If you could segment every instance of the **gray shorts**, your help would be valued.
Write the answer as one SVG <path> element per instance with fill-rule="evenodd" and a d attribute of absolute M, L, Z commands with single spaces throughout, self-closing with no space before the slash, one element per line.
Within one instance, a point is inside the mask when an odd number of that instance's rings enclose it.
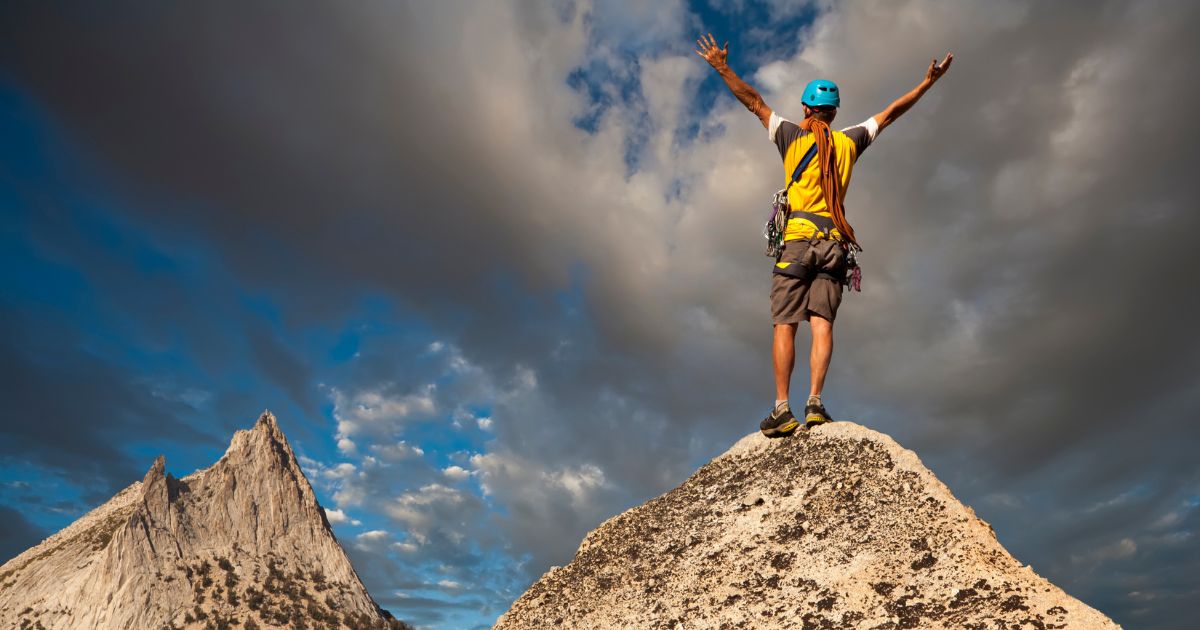
<path fill-rule="evenodd" d="M 808 320 L 811 313 L 833 322 L 842 298 L 842 279 L 846 272 L 846 252 L 839 242 L 824 239 L 786 241 L 782 256 L 775 267 L 772 279 L 771 300 L 773 324 L 790 324 Z"/>

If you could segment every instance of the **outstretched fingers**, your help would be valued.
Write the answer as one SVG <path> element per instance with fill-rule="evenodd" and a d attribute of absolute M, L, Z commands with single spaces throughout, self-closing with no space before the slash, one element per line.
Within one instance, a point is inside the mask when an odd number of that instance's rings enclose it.
<path fill-rule="evenodd" d="M 709 33 L 696 41 L 698 48 L 695 52 L 715 67 L 723 64 L 728 54 L 728 41 L 723 48 L 717 46 L 717 42 L 712 34 Z"/>
<path fill-rule="evenodd" d="M 936 57 L 932 59 L 929 67 L 927 70 L 927 78 L 931 80 L 936 80 L 946 73 L 953 60 L 953 53 L 948 53 L 944 59 L 939 63 Z"/>

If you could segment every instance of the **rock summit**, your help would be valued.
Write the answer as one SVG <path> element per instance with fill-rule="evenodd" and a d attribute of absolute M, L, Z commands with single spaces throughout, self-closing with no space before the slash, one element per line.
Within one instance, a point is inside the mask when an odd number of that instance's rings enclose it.
<path fill-rule="evenodd" d="M 766 628 L 818 628 L 892 630 L 903 628 L 1006 629 L 1117 628 L 1110 619 L 1061 590 L 1012 557 L 999 543 L 992 528 L 965 506 L 910 452 L 885 435 L 849 422 L 837 422 L 773 441 L 757 433 L 747 436 L 670 492 L 612 518 L 587 535 L 570 564 L 552 568 L 526 591 L 496 624 L 497 629 L 594 628 L 752 629 Z"/>

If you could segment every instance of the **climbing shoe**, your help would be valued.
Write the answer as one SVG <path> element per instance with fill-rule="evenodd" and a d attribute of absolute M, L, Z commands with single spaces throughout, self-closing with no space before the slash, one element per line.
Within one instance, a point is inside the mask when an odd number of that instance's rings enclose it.
<path fill-rule="evenodd" d="M 807 400 L 805 411 L 805 427 L 808 428 L 833 421 L 826 411 L 819 397 L 813 396 Z"/>
<path fill-rule="evenodd" d="M 760 430 L 767 437 L 771 438 L 788 436 L 799 426 L 799 422 L 791 411 L 789 406 L 785 403 L 782 403 L 774 409 L 771 414 L 760 423 Z"/>

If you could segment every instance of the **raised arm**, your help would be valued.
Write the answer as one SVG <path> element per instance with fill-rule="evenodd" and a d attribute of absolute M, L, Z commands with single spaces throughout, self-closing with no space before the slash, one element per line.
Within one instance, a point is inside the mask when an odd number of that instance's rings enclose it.
<path fill-rule="evenodd" d="M 720 75 L 730 90 L 745 107 L 759 118 L 764 127 L 768 127 L 771 111 L 758 92 L 734 73 L 727 63 L 728 43 L 722 48 L 718 47 L 712 35 L 708 33 L 707 40 L 703 37 L 697 41 L 699 48 L 696 53 L 705 59 Z"/>
<path fill-rule="evenodd" d="M 939 78 L 946 73 L 953 59 L 953 54 L 949 53 L 939 64 L 936 59 L 931 61 L 924 80 L 912 90 L 895 101 L 884 110 L 874 117 L 880 131 L 893 122 L 912 107 Z"/>

